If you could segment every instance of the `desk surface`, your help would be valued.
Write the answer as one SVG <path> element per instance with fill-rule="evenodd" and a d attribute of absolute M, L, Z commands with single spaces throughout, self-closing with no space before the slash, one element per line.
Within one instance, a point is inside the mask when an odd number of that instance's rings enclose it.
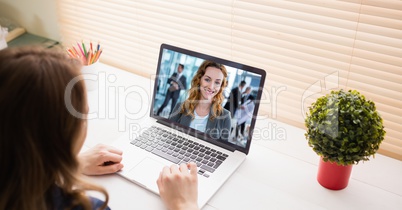
<path fill-rule="evenodd" d="M 260 129 L 262 135 L 254 136 L 249 154 L 244 162 L 233 175 L 208 203 L 203 209 L 207 210 L 218 209 L 242 210 L 247 209 L 382 209 L 401 209 L 402 203 L 402 162 L 379 154 L 371 160 L 354 166 L 348 188 L 340 191 L 331 191 L 320 186 L 316 180 L 316 176 L 319 158 L 308 145 L 304 137 L 305 130 L 288 125 L 260 115 L 256 124 L 256 129 Z M 88 101 L 90 109 L 90 117 L 95 118 L 88 121 L 88 132 L 85 147 L 91 147 L 98 143 L 110 144 L 115 140 L 130 131 L 130 125 L 139 124 L 149 112 L 151 94 L 153 87 L 153 82 L 149 79 L 102 64 L 100 64 L 98 71 L 94 72 L 99 80 L 99 88 L 88 92 Z M 113 209 L 123 210 L 128 209 L 164 209 L 162 202 L 158 196 L 132 183 L 117 175 L 107 175 L 101 176 L 87 177 L 92 181 L 106 188 L 110 196 L 109 206 Z"/>

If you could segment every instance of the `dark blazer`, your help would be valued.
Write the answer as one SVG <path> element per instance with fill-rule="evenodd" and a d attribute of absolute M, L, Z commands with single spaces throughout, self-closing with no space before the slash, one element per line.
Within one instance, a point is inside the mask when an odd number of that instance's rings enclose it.
<path fill-rule="evenodd" d="M 226 109 L 230 111 L 232 118 L 238 108 L 241 102 L 241 93 L 239 87 L 236 87 L 231 90 L 231 91 L 228 99 L 224 107 Z"/>
<path fill-rule="evenodd" d="M 185 86 L 187 86 L 186 81 L 186 77 L 183 75 L 177 80 L 178 73 L 176 72 L 174 73 L 173 73 L 171 77 L 168 79 L 167 83 L 169 83 L 169 84 L 173 81 L 177 83 L 178 83 L 178 90 L 173 91 L 173 97 L 177 99 L 179 97 L 180 91 L 181 90 L 183 89 L 184 91 L 187 87 Z"/>
<path fill-rule="evenodd" d="M 223 109 L 223 111 L 221 115 L 216 117 L 214 120 L 208 119 L 206 127 L 205 133 L 215 140 L 219 140 L 220 139 L 226 141 L 230 140 L 229 139 L 231 128 L 231 118 L 229 110 Z M 191 115 L 185 115 L 184 113 L 180 113 L 181 107 L 183 103 L 178 103 L 175 107 L 169 118 L 171 120 L 185 126 L 189 126 L 192 120 L 192 119 Z M 211 108 L 210 117 L 212 114 L 212 110 Z"/>

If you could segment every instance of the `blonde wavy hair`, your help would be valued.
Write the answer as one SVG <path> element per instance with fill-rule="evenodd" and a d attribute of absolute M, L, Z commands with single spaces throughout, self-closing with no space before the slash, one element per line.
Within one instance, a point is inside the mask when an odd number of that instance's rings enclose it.
<path fill-rule="evenodd" d="M 227 71 L 224 65 L 211 61 L 205 60 L 200 66 L 198 70 L 193 78 L 191 82 L 191 87 L 189 91 L 189 95 L 188 99 L 184 101 L 183 105 L 182 105 L 180 113 L 187 115 L 189 115 L 194 119 L 194 111 L 199 102 L 201 98 L 200 85 L 201 79 L 204 75 L 208 67 L 212 67 L 220 69 L 224 76 L 219 90 L 212 100 L 212 114 L 209 118 L 212 120 L 221 115 L 223 111 L 222 103 L 224 99 L 223 92 L 227 85 Z"/>
<path fill-rule="evenodd" d="M 82 80 L 75 84 L 71 91 L 71 105 L 81 116 L 75 117 L 68 111 L 64 100 L 64 94 L 67 84 L 74 78 L 80 75 L 81 62 L 68 58 L 65 53 L 56 51 L 29 47 L 31 48 L 8 48 L 0 51 L 0 115 L 2 119 L 0 126 L 0 163 L 2 172 L 0 174 L 0 209 L 15 210 L 48 209 L 55 209 L 54 197 L 55 190 L 60 189 L 63 198 L 68 199 L 70 205 L 69 209 L 80 205 L 86 210 L 92 209 L 91 202 L 85 192 L 89 190 L 98 191 L 105 196 L 104 204 L 100 209 L 105 209 L 108 202 L 108 195 L 104 188 L 86 182 L 82 180 L 77 157 L 78 137 L 86 122 L 85 116 L 87 109 L 85 85 Z"/>

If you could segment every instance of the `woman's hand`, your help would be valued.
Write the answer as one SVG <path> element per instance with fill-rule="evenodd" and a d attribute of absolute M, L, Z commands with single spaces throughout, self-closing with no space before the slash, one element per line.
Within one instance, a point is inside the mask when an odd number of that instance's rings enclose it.
<path fill-rule="evenodd" d="M 123 168 L 123 164 L 120 163 L 122 159 L 122 151 L 113 147 L 101 144 L 99 144 L 94 147 L 86 151 L 79 154 L 78 157 L 81 165 L 82 173 L 86 175 L 98 175 L 114 173 L 118 171 Z"/>
<path fill-rule="evenodd" d="M 157 181 L 158 189 L 159 187 L 160 196 L 166 206 L 170 210 L 198 210 L 198 186 L 197 167 L 195 163 L 190 163 L 186 164 L 182 163 L 178 168 L 175 164 L 170 167 L 164 167 Z"/>

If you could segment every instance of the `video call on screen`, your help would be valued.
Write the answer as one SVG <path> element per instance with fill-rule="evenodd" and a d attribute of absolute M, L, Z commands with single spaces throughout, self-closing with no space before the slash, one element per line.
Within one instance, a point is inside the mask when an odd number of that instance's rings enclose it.
<path fill-rule="evenodd" d="M 246 85 L 240 91 L 242 99 L 240 103 L 246 108 L 241 109 L 240 107 L 232 113 L 230 136 L 227 142 L 243 147 L 247 145 L 248 134 L 250 133 L 250 124 L 253 117 L 255 103 L 259 100 L 256 100 L 258 90 L 261 80 L 261 76 L 252 72 L 247 71 L 229 66 L 225 65 L 228 74 L 227 78 L 227 87 L 224 89 L 223 94 L 225 99 L 221 105 L 224 107 L 229 101 L 229 97 L 233 88 L 238 88 L 241 82 L 245 81 Z M 176 72 L 180 63 L 184 66 L 182 75 L 185 76 L 186 80 L 185 89 L 180 90 L 175 103 L 178 104 L 184 102 L 188 97 L 188 92 L 191 87 L 191 81 L 204 59 L 166 49 L 163 49 L 162 57 L 160 62 L 159 73 L 156 80 L 157 84 L 154 94 L 154 105 L 153 110 L 154 114 L 166 119 L 168 119 L 172 110 L 172 100 L 160 110 L 160 108 L 164 102 L 169 90 L 171 84 L 168 83 L 168 79 Z"/>

